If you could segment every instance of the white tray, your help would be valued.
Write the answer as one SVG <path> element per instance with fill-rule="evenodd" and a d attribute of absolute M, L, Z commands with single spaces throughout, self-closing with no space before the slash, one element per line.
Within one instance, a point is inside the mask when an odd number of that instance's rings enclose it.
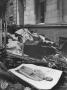
<path fill-rule="evenodd" d="M 8 70 L 18 77 L 28 83 L 34 87 L 38 89 L 42 89 L 40 90 L 45 89 L 52 89 L 58 82 L 62 74 L 62 71 L 49 68 L 40 66 L 38 66 L 31 64 L 23 64 L 19 66 L 16 68 Z M 36 81 L 29 78 L 23 75 L 16 71 L 17 70 L 19 70 L 22 66 L 26 66 L 33 69 L 37 69 L 42 71 L 46 76 L 51 77 L 54 79 L 51 81 L 41 80 L 43 81 Z"/>

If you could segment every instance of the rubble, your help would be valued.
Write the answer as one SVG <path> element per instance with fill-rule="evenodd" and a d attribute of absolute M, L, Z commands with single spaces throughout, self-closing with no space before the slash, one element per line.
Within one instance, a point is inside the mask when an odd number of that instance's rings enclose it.
<path fill-rule="evenodd" d="M 21 29 L 17 31 L 16 31 L 14 35 L 13 35 L 9 33 L 7 34 L 8 40 L 6 48 L 6 50 L 13 54 L 19 55 L 19 57 L 22 56 L 22 47 L 25 55 L 26 54 L 30 57 L 36 59 L 34 60 L 27 58 L 30 59 L 26 61 L 29 63 L 34 63 L 35 61 L 35 64 L 40 63 L 40 65 L 43 65 L 48 67 L 57 69 L 62 70 L 63 70 L 64 66 L 65 68 L 67 64 L 67 59 L 59 52 L 57 48 L 58 48 L 56 44 L 52 41 L 51 41 L 44 36 L 37 33 L 32 33 L 26 29 L 25 30 Z M 26 90 L 32 90 L 32 88 L 25 86 L 20 83 L 16 83 L 15 81 L 15 83 L 9 82 L 6 80 L 2 81 L 4 80 L 0 80 L 4 83 L 1 83 L 1 89 L 5 88 L 3 89 L 7 90 L 5 89 L 10 90 L 23 90 L 21 89 Z M 6 61 L 5 61 L 2 63 L 1 61 L 0 65 L 1 71 L 2 69 L 4 73 L 6 70 L 6 73 L 8 73 L 8 69 L 7 68 L 9 65 L 7 62 L 12 63 L 10 64 L 14 65 L 14 67 L 18 66 L 14 64 L 16 64 L 18 63 L 15 63 L 19 61 L 17 60 L 16 59 L 14 63 L 13 61 L 10 57 L 11 61 L 10 59 L 9 62 L 7 58 Z M 18 64 L 19 66 L 22 62 L 22 61 L 21 59 L 21 63 Z M 7 65 L 4 63 L 5 62 L 8 64 Z M 23 46 L 24 44 L 24 48 Z M 20 33 L 21 32 L 23 33 Z M 9 74 L 10 76 L 10 73 Z"/>

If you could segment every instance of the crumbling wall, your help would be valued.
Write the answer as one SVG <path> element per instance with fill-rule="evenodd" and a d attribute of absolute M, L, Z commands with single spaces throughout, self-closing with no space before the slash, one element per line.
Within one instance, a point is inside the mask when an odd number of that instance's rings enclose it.
<path fill-rule="evenodd" d="M 55 28 L 56 27 L 52 28 L 41 27 L 43 28 L 39 27 L 40 28 L 36 27 L 32 27 L 34 28 L 29 28 L 30 30 L 36 32 L 40 34 L 45 35 L 45 37 L 50 39 L 52 41 L 56 42 L 58 45 L 59 39 L 59 37 L 66 37 L 67 39 L 67 28 L 62 27 L 64 28 L 60 27 L 60 28 L 57 27 Z"/>

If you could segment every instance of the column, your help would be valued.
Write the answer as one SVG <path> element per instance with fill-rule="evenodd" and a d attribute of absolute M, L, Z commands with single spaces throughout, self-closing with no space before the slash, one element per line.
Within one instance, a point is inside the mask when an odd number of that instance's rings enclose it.
<path fill-rule="evenodd" d="M 59 16 L 57 8 L 57 0 L 46 0 L 46 12 L 45 23 L 48 24 L 57 24 L 59 21 Z"/>
<path fill-rule="evenodd" d="M 35 16 L 35 0 L 26 0 L 26 7 L 24 11 L 24 24 L 35 24 L 36 23 Z"/>
<path fill-rule="evenodd" d="M 62 11 L 63 17 L 63 22 L 67 24 L 67 0 L 63 0 L 63 13 Z"/>

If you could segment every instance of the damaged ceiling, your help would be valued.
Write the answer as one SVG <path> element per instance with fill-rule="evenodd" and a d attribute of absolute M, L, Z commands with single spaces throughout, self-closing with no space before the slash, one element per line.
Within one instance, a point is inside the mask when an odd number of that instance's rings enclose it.
<path fill-rule="evenodd" d="M 8 0 L 0 0 L 0 17 L 2 17 L 5 12 L 6 6 L 6 4 Z"/>

